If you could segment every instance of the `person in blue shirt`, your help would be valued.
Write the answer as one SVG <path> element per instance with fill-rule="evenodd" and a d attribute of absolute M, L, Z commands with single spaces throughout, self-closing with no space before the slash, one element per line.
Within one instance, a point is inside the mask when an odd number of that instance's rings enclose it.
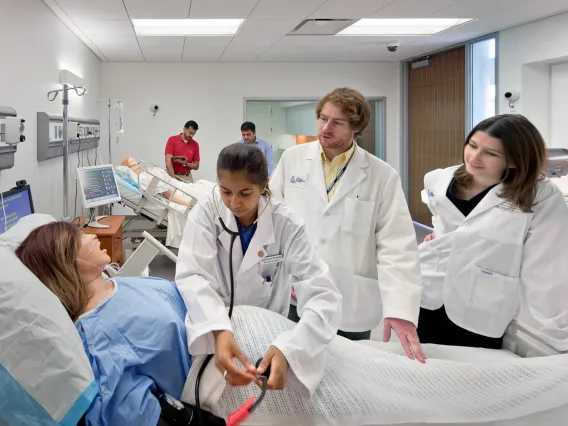
<path fill-rule="evenodd" d="M 256 136 L 256 127 L 254 123 L 250 122 L 244 122 L 241 126 L 241 130 L 242 140 L 239 142 L 257 146 L 261 150 L 265 156 L 268 164 L 268 176 L 270 177 L 274 169 L 273 149 L 270 144 L 266 141 L 261 139 Z"/>
<path fill-rule="evenodd" d="M 100 243 L 94 235 L 82 234 L 77 226 L 66 222 L 53 222 L 37 228 L 25 239 L 16 251 L 18 257 L 60 300 L 74 322 L 83 342 L 99 391 L 85 416 L 86 425 L 154 426 L 164 424 L 158 394 L 165 393 L 180 399 L 191 364 L 184 323 L 186 315 L 185 304 L 174 283 L 153 277 L 102 278 L 102 269 L 111 262 L 106 250 L 101 250 Z"/>

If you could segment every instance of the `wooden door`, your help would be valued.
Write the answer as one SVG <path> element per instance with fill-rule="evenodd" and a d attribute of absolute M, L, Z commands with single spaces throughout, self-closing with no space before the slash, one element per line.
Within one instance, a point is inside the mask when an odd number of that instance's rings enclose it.
<path fill-rule="evenodd" d="M 465 130 L 465 46 L 456 49 L 432 55 L 428 66 L 412 69 L 411 64 L 407 62 L 408 70 L 408 171 L 409 176 L 408 187 L 408 198 L 411 215 L 414 221 L 431 226 L 431 215 L 426 205 L 422 203 L 420 194 L 423 188 L 423 179 L 425 174 L 434 169 L 446 167 L 461 163 Z"/>

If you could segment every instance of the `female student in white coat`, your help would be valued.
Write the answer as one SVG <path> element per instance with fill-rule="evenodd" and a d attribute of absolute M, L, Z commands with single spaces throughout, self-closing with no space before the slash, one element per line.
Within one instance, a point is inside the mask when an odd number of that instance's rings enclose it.
<path fill-rule="evenodd" d="M 462 165 L 432 171 L 425 175 L 423 197 L 433 215 L 434 231 L 419 248 L 424 285 L 418 331 L 421 342 L 500 349 L 505 329 L 524 304 L 528 307 L 528 313 L 540 323 L 542 336 L 560 352 L 568 349 L 568 208 L 562 193 L 556 185 L 542 175 L 546 164 L 546 147 L 542 136 L 530 121 L 519 115 L 501 115 L 484 120 L 471 131 L 466 140 Z"/>
<path fill-rule="evenodd" d="M 194 355 L 216 353 L 216 367 L 224 373 L 226 380 L 233 385 L 245 385 L 256 380 L 255 374 L 263 374 L 269 365 L 268 389 L 282 389 L 287 379 L 306 395 L 311 395 L 322 378 L 327 346 L 335 336 L 341 319 L 341 296 L 332 281 L 327 265 L 317 257 L 307 238 L 301 221 L 282 203 L 272 199 L 268 187 L 268 171 L 266 159 L 258 148 L 244 144 L 233 144 L 223 149 L 218 157 L 217 169 L 219 188 L 210 198 L 199 203 L 190 213 L 179 252 L 176 274 L 176 282 L 188 309 L 187 325 L 189 352 Z M 287 316 L 292 283 L 298 296 L 299 308 L 303 315 L 302 321 L 294 328 L 282 334 L 275 340 L 257 370 L 244 356 L 235 341 L 227 311 L 231 295 L 231 279 L 230 262 L 231 234 L 225 230 L 225 226 L 232 232 L 242 232 L 241 236 L 235 239 L 233 249 L 234 305 L 251 305 L 268 309 Z M 234 361 L 235 356 L 247 370 L 240 370 Z"/>

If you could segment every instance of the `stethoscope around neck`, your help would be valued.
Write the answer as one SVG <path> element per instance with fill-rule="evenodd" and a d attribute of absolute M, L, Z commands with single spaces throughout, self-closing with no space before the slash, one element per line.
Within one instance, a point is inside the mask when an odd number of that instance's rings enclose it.
<path fill-rule="evenodd" d="M 237 238 L 248 233 L 259 220 L 266 211 L 272 199 L 272 193 L 267 187 L 263 195 L 267 194 L 268 198 L 267 202 L 263 209 L 252 224 L 246 227 L 241 231 L 234 231 L 230 230 L 223 220 L 217 203 L 215 191 L 219 185 L 216 185 L 212 191 L 212 200 L 220 223 L 222 227 L 231 237 L 229 252 L 230 297 L 230 302 L 228 315 L 231 320 L 234 303 L 234 287 L 233 254 L 234 243 Z M 199 392 L 200 381 L 205 369 L 213 356 L 211 353 L 206 358 L 199 371 L 196 379 L 195 390 L 195 399 L 199 422 L 203 426 L 203 419 L 201 411 Z M 262 382 L 262 391 L 260 396 L 248 410 L 250 413 L 263 401 L 267 388 L 267 377 L 264 375 L 259 378 Z"/>

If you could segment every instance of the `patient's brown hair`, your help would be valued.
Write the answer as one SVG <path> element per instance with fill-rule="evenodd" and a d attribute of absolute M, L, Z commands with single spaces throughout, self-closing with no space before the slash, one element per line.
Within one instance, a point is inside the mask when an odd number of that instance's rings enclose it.
<path fill-rule="evenodd" d="M 73 321 L 77 319 L 88 302 L 87 294 L 77 268 L 77 257 L 81 242 L 81 235 L 77 226 L 66 222 L 54 222 L 39 227 L 32 231 L 16 250 L 16 254 L 23 264 L 35 274 L 40 281 L 56 295 L 64 306 Z"/>

